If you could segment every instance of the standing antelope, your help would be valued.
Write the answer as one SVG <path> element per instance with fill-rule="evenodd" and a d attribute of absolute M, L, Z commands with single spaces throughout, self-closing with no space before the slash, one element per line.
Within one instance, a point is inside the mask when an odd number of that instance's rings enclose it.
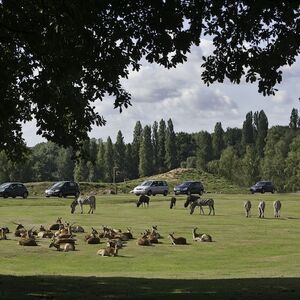
<path fill-rule="evenodd" d="M 281 203 L 279 200 L 275 200 L 277 201 L 274 201 L 273 205 L 274 209 L 274 216 L 275 218 L 279 218 L 280 217 Z"/>
<path fill-rule="evenodd" d="M 250 217 L 251 213 L 251 208 L 252 206 L 251 201 L 248 200 L 244 202 L 244 206 L 245 212 L 246 217 Z"/>
<path fill-rule="evenodd" d="M 265 201 L 260 201 L 258 207 L 259 214 L 259 218 L 264 218 L 265 205 Z"/>

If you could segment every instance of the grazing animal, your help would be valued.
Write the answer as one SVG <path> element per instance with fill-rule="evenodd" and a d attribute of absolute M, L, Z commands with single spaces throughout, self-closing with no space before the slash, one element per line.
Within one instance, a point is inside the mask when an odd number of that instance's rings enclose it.
<path fill-rule="evenodd" d="M 176 203 L 176 197 L 171 197 L 170 204 L 170 208 L 171 210 L 174 206 L 175 209 Z"/>
<path fill-rule="evenodd" d="M 192 232 L 192 237 L 194 241 L 201 242 L 212 242 L 212 237 L 210 235 L 201 233 L 197 233 L 197 228 L 194 228 Z"/>
<path fill-rule="evenodd" d="M 209 215 L 210 215 L 212 211 L 214 216 L 215 215 L 214 202 L 215 201 L 211 198 L 207 199 L 200 199 L 200 197 L 192 195 L 190 195 L 189 197 L 188 195 L 186 202 L 185 201 L 184 207 L 188 207 L 189 204 L 190 206 L 190 214 L 193 214 L 194 211 L 197 206 L 199 206 L 200 210 L 200 215 L 202 211 L 203 215 L 204 213 L 203 206 L 208 206 L 209 208 Z"/>
<path fill-rule="evenodd" d="M 171 234 L 170 232 L 169 237 L 170 238 L 173 245 L 185 245 L 187 244 L 186 239 L 187 238 L 181 237 L 175 238 L 174 235 L 174 233 Z"/>
<path fill-rule="evenodd" d="M 251 208 L 252 206 L 251 201 L 247 200 L 244 202 L 244 204 L 245 214 L 247 218 L 251 216 Z"/>
<path fill-rule="evenodd" d="M 280 217 L 281 203 L 279 200 L 275 200 L 277 201 L 274 201 L 273 205 L 274 209 L 274 216 L 275 218 L 279 218 Z"/>
<path fill-rule="evenodd" d="M 150 199 L 149 197 L 145 195 L 141 195 L 138 200 L 136 204 L 138 208 L 140 205 L 149 207 L 149 203 Z"/>
<path fill-rule="evenodd" d="M 94 195 L 91 195 L 87 197 L 81 197 L 80 194 L 77 198 L 76 196 L 73 202 L 72 202 L 70 206 L 72 215 L 75 211 L 76 206 L 79 205 L 81 210 L 81 215 L 83 212 L 83 205 L 89 205 L 90 209 L 89 208 L 88 214 L 93 214 L 94 210 L 96 210 L 96 199 Z"/>
<path fill-rule="evenodd" d="M 265 201 L 260 201 L 258 205 L 259 217 L 260 218 L 264 218 L 265 205 Z"/>

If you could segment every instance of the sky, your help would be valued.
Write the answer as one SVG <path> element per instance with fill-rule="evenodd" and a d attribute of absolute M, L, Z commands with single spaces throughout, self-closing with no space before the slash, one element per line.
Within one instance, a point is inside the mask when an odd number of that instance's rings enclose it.
<path fill-rule="evenodd" d="M 242 127 L 246 114 L 250 111 L 254 112 L 262 110 L 266 113 L 270 127 L 276 125 L 288 125 L 292 108 L 300 109 L 299 99 L 300 95 L 300 59 L 298 58 L 295 64 L 290 67 L 283 67 L 283 80 L 281 84 L 277 85 L 278 91 L 275 96 L 265 97 L 258 93 L 257 83 L 251 84 L 242 81 L 239 85 L 233 84 L 228 81 L 222 83 L 216 83 L 207 87 L 201 79 L 201 72 L 202 56 L 210 54 L 213 48 L 210 41 L 203 39 L 200 47 L 193 47 L 186 63 L 175 68 L 169 70 L 155 64 L 150 64 L 143 62 L 139 72 L 130 72 L 129 78 L 122 81 L 124 88 L 132 94 L 131 105 L 121 113 L 113 107 L 113 98 L 106 98 L 101 102 L 94 103 L 96 110 L 107 120 L 106 127 L 94 127 L 89 134 L 90 138 L 102 138 L 105 142 L 109 135 L 114 143 L 117 134 L 120 129 L 126 143 L 132 142 L 134 127 L 137 121 L 141 122 L 142 126 L 151 125 L 156 121 L 172 119 L 175 132 L 184 132 L 191 133 L 205 130 L 212 133 L 217 122 L 221 122 L 223 130 L 229 127 Z M 45 141 L 41 137 L 36 135 L 35 123 L 31 122 L 24 125 L 23 130 L 23 135 L 28 146 L 33 146 L 38 143 Z"/>

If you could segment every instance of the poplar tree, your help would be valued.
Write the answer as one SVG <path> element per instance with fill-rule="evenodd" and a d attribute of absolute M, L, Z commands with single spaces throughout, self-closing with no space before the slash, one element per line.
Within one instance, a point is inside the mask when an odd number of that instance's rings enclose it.
<path fill-rule="evenodd" d="M 242 143 L 244 147 L 245 149 L 246 147 L 246 145 L 253 144 L 254 144 L 254 133 L 253 120 L 253 116 L 252 111 L 251 111 L 246 114 L 246 119 L 243 123 L 242 134 Z"/>
<path fill-rule="evenodd" d="M 159 168 L 158 167 L 158 124 L 156 120 L 153 124 L 152 129 L 152 138 L 153 156 L 153 171 L 154 173 L 158 172 Z"/>
<path fill-rule="evenodd" d="M 165 152 L 166 150 L 165 158 L 166 166 L 168 170 L 169 170 L 173 169 L 177 167 L 177 153 L 176 140 L 176 136 L 174 130 L 173 124 L 171 119 L 169 119 L 168 122 L 167 131 L 166 129 L 166 133 Z"/>
<path fill-rule="evenodd" d="M 143 132 L 143 136 L 141 141 L 139 154 L 140 158 L 139 167 L 139 173 L 140 177 L 152 175 L 153 167 L 153 152 L 151 140 L 151 127 L 147 125 L 144 128 Z"/>
<path fill-rule="evenodd" d="M 121 131 L 119 130 L 117 134 L 116 142 L 114 146 L 115 164 L 115 165 L 118 169 L 118 172 L 123 173 L 125 169 L 125 155 L 126 147 L 125 145 L 123 136 Z"/>
<path fill-rule="evenodd" d="M 158 138 L 158 160 L 159 172 L 162 172 L 166 170 L 165 159 L 166 152 L 165 148 L 166 134 L 166 125 L 164 120 L 162 118 L 159 123 Z"/>
<path fill-rule="evenodd" d="M 132 174 L 133 178 L 138 178 L 139 174 L 139 155 L 141 138 L 142 138 L 143 129 L 140 121 L 137 121 L 135 125 L 133 134 L 132 151 Z"/>
<path fill-rule="evenodd" d="M 105 177 L 108 182 L 112 182 L 113 181 L 113 177 L 114 159 L 114 151 L 112 141 L 110 137 L 108 137 L 107 140 L 105 150 Z"/>
<path fill-rule="evenodd" d="M 298 110 L 299 109 L 293 108 L 290 116 L 290 120 L 289 127 L 293 129 L 294 130 L 296 130 L 298 127 L 299 125 L 299 121 Z"/>
<path fill-rule="evenodd" d="M 264 148 L 266 143 L 266 139 L 268 131 L 268 120 L 266 115 L 263 110 L 261 110 L 258 115 L 257 124 L 257 129 L 256 146 L 256 150 L 259 157 L 263 157 L 264 153 Z"/>
<path fill-rule="evenodd" d="M 221 122 L 217 122 L 215 126 L 213 135 L 212 136 L 212 145 L 213 155 L 215 159 L 219 159 L 224 148 L 225 147 L 224 142 L 224 131 L 223 131 Z"/>

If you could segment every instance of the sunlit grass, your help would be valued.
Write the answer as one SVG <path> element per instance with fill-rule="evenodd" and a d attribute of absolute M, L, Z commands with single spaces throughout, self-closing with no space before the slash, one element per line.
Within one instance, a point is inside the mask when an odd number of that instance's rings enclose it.
<path fill-rule="evenodd" d="M 208 216 L 205 208 L 206 215 L 200 215 L 197 210 L 192 216 L 183 206 L 185 196 L 178 197 L 176 208 L 169 210 L 169 197 L 151 197 L 150 208 L 137 208 L 135 204 L 137 197 L 133 195 L 97 196 L 97 211 L 92 215 L 76 213 L 71 216 L 69 206 L 72 198 L 62 199 L 54 198 L 0 199 L 0 225 L 9 227 L 12 232 L 15 226 L 12 222 L 24 224 L 28 229 L 34 226 L 37 230 L 40 225 L 47 226 L 56 221 L 57 216 L 65 220 L 82 226 L 88 231 L 93 227 L 99 229 L 104 225 L 124 230 L 128 227 L 132 228 L 135 238 L 152 225 L 157 225 L 163 238 L 160 244 L 149 247 L 138 247 L 135 240 L 128 242 L 126 247 L 120 250 L 120 256 L 115 258 L 103 258 L 96 255 L 98 249 L 105 246 L 105 240 L 99 245 L 88 245 L 83 241 L 84 234 L 77 234 L 76 252 L 62 253 L 48 248 L 50 241 L 44 239 L 38 241 L 39 247 L 22 247 L 16 244 L 18 239 L 9 233 L 9 240 L 0 242 L 0 273 L 15 275 L 51 275 L 106 276 L 192 279 L 285 277 L 298 277 L 300 268 L 300 241 L 299 236 L 300 214 L 299 194 L 266 194 L 246 195 L 210 194 L 215 200 L 216 216 Z M 213 236 L 214 243 L 196 243 L 192 241 L 191 231 L 193 227 L 198 227 L 200 232 L 208 233 Z M 175 236 L 183 236 L 187 238 L 189 245 L 183 246 L 172 246 L 168 237 L 169 232 L 175 232 Z M 272 202 L 278 199 L 282 200 L 282 216 L 279 220 L 273 217 Z M 257 218 L 257 203 L 262 199 L 266 201 L 266 219 Z M 244 218 L 243 203 L 246 199 L 252 200 L 252 218 Z M 86 213 L 88 207 L 84 207 Z"/>

